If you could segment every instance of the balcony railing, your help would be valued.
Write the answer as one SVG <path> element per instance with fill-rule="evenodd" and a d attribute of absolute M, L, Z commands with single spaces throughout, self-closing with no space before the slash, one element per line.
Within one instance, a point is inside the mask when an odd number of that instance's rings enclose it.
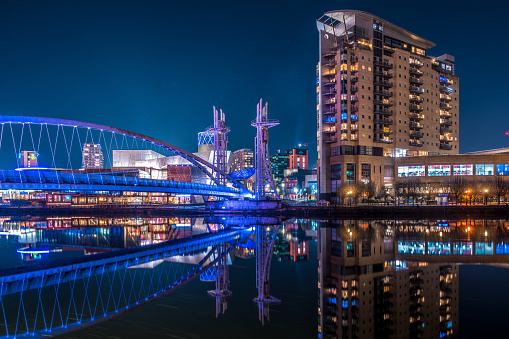
<path fill-rule="evenodd" d="M 337 132 L 335 126 L 330 126 L 328 127 L 323 129 L 323 133 L 333 134 Z"/>
<path fill-rule="evenodd" d="M 417 93 L 419 94 L 423 93 L 423 90 L 420 88 L 416 86 L 409 86 L 409 91 L 413 93 Z"/>
<path fill-rule="evenodd" d="M 328 115 L 335 115 L 337 112 L 335 108 L 329 108 L 328 110 L 322 111 L 323 114 Z"/>
<path fill-rule="evenodd" d="M 378 71 L 380 70 L 376 71 L 375 70 L 374 74 L 381 77 L 388 78 L 392 78 L 393 76 L 393 74 L 386 71 Z"/>
<path fill-rule="evenodd" d="M 412 74 L 416 76 L 422 76 L 423 74 L 424 73 L 420 70 L 414 67 L 410 67 L 409 71 L 411 75 Z"/>
<path fill-rule="evenodd" d="M 424 98 L 421 98 L 421 97 L 417 95 L 411 95 L 413 94 L 409 95 L 409 99 L 411 102 L 422 103 L 424 100 Z"/>
<path fill-rule="evenodd" d="M 450 93 L 449 88 L 446 86 L 440 85 L 439 89 L 441 93 Z"/>
<path fill-rule="evenodd" d="M 409 106 L 409 109 L 413 111 L 417 111 L 419 112 L 423 111 L 423 107 L 422 105 L 412 104 L 412 102 Z"/>
<path fill-rule="evenodd" d="M 440 149 L 448 150 L 452 150 L 452 145 L 451 145 L 447 143 L 440 142 Z"/>
<path fill-rule="evenodd" d="M 447 119 L 440 119 L 440 125 L 447 126 L 452 126 L 453 122 Z"/>
<path fill-rule="evenodd" d="M 335 83 L 337 83 L 335 78 L 331 79 L 329 79 L 325 82 L 321 84 L 324 86 L 333 86 L 337 84 Z"/>
<path fill-rule="evenodd" d="M 358 62 L 358 56 L 352 55 L 350 59 L 351 63 L 354 63 Z"/>
<path fill-rule="evenodd" d="M 452 130 L 450 128 L 446 127 L 440 127 L 440 132 L 441 134 L 452 133 Z"/>
<path fill-rule="evenodd" d="M 375 107 L 374 112 L 375 114 L 392 115 L 393 115 L 393 110 L 384 109 L 376 108 Z"/>
<path fill-rule="evenodd" d="M 393 138 L 380 136 L 383 134 L 375 134 L 374 141 L 380 143 L 385 143 L 390 144 L 388 143 L 393 143 Z"/>
<path fill-rule="evenodd" d="M 417 120 L 419 121 L 424 119 L 424 115 L 416 113 L 409 113 L 409 117 L 412 119 Z"/>
<path fill-rule="evenodd" d="M 375 95 L 379 95 L 387 97 L 391 97 L 393 94 L 392 92 L 385 90 L 375 90 L 374 93 Z"/>
<path fill-rule="evenodd" d="M 351 86 L 351 92 L 354 93 L 358 92 L 358 86 Z"/>
<path fill-rule="evenodd" d="M 410 120 L 409 127 L 412 129 L 421 129 L 423 128 L 423 124 L 417 122 L 411 121 Z"/>
<path fill-rule="evenodd" d="M 358 112 L 359 108 L 358 105 L 351 105 L 351 113 L 353 113 Z"/>
<path fill-rule="evenodd" d="M 374 65 L 379 66 L 385 68 L 391 69 L 393 68 L 393 64 L 386 61 L 375 60 L 374 63 Z"/>
<path fill-rule="evenodd" d="M 425 82 L 424 81 L 418 78 L 414 77 L 410 77 L 410 83 L 412 83 L 421 85 Z"/>
<path fill-rule="evenodd" d="M 338 93 L 334 90 L 328 90 L 330 91 L 323 92 L 322 95 L 327 96 L 334 96 Z"/>
<path fill-rule="evenodd" d="M 419 60 L 410 58 L 409 61 L 410 64 L 417 67 L 422 67 L 424 64 L 421 62 Z"/>
<path fill-rule="evenodd" d="M 417 139 L 419 139 L 423 137 L 424 136 L 422 132 L 416 131 L 410 131 L 410 137 Z"/>
<path fill-rule="evenodd" d="M 322 76 L 327 78 L 334 77 L 335 77 L 336 73 L 334 69 L 333 71 L 329 72 L 322 73 Z"/>
<path fill-rule="evenodd" d="M 358 100 L 358 96 L 356 95 L 351 95 L 350 100 L 352 103 L 355 102 L 359 101 Z"/>
<path fill-rule="evenodd" d="M 448 102 L 452 101 L 452 97 L 446 94 L 440 94 L 440 100 L 442 100 Z"/>
<path fill-rule="evenodd" d="M 386 100 L 374 100 L 374 104 L 379 105 L 388 106 L 392 106 L 393 104 L 393 102 L 385 99 Z"/>
<path fill-rule="evenodd" d="M 374 81 L 374 85 L 376 85 L 381 86 L 389 88 L 393 87 L 393 83 L 391 82 L 376 80 Z"/>
<path fill-rule="evenodd" d="M 393 124 L 393 120 L 391 119 L 387 119 L 381 118 L 383 119 L 377 118 L 375 118 L 374 121 L 375 124 L 391 125 Z"/>
<path fill-rule="evenodd" d="M 423 141 L 419 140 L 415 140 L 411 139 L 410 138 L 409 143 L 412 146 L 422 147 L 423 145 Z"/>
<path fill-rule="evenodd" d="M 440 108 L 446 110 L 448 110 L 452 109 L 452 105 L 448 104 L 449 103 L 440 102 Z"/>
<path fill-rule="evenodd" d="M 358 77 L 359 76 L 352 76 L 350 79 L 351 83 L 357 82 L 359 80 Z"/>
<path fill-rule="evenodd" d="M 452 113 L 445 110 L 440 110 L 439 113 L 441 117 L 452 117 Z"/>

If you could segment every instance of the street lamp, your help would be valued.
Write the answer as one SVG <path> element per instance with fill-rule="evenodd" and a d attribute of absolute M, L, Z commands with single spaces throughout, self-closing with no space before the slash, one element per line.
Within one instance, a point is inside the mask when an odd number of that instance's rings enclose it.
<path fill-rule="evenodd" d="M 484 204 L 487 205 L 488 189 L 484 189 L 484 194 L 485 192 L 484 199 Z"/>
<path fill-rule="evenodd" d="M 348 205 L 351 205 L 351 200 L 349 199 L 351 199 L 350 195 L 353 193 L 351 189 L 350 191 L 347 192 L 348 198 Z"/>

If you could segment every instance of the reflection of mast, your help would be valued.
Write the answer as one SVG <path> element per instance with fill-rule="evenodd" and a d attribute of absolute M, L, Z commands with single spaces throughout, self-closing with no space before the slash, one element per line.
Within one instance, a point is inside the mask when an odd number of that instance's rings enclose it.
<path fill-rule="evenodd" d="M 265 226 L 257 225 L 256 228 L 256 284 L 258 291 L 258 296 L 253 300 L 258 304 L 259 312 L 259 320 L 264 324 L 265 317 L 270 321 L 269 312 L 269 305 L 272 303 L 278 303 L 281 301 L 269 295 L 270 293 L 270 284 L 269 279 L 271 260 L 275 239 L 280 226 L 275 227 L 273 226 Z"/>
<path fill-rule="evenodd" d="M 208 291 L 209 295 L 215 297 L 216 301 L 216 319 L 220 313 L 224 314 L 227 308 L 227 299 L 232 293 L 229 289 L 230 280 L 229 282 L 228 260 L 228 245 L 225 243 L 221 243 L 217 248 L 217 255 L 220 256 L 219 259 L 214 267 L 215 269 L 215 281 L 216 289 Z"/>
<path fill-rule="evenodd" d="M 251 126 L 256 127 L 257 131 L 255 139 L 255 197 L 258 201 L 266 196 L 273 196 L 278 199 L 276 192 L 268 158 L 268 128 L 273 127 L 279 124 L 279 121 L 274 119 L 268 119 L 268 112 L 267 103 L 262 107 L 262 98 L 257 106 L 257 118 L 251 122 Z"/>

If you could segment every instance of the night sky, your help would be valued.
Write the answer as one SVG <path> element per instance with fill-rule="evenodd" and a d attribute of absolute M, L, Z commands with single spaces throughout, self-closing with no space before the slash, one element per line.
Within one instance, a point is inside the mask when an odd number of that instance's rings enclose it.
<path fill-rule="evenodd" d="M 153 136 L 191 151 L 196 151 L 197 133 L 212 124 L 212 106 L 223 108 L 232 131 L 229 135 L 230 149 L 253 148 L 255 129 L 249 125 L 256 113 L 256 104 L 260 97 L 269 102 L 269 118 L 280 119 L 281 125 L 272 129 L 269 143 L 272 152 L 289 148 L 299 143 L 308 143 L 311 150 L 316 150 L 316 119 L 315 68 L 318 57 L 318 35 L 315 22 L 325 11 L 344 9 L 342 1 L 280 1 L 270 0 L 225 2 L 215 1 L 9 1 L 1 0 L 0 5 L 0 114 L 45 116 L 79 120 L 114 126 Z M 509 130 L 508 85 L 506 14 L 509 6 L 503 1 L 447 1 L 422 4 L 410 1 L 358 1 L 347 3 L 350 8 L 370 12 L 436 43 L 429 53 L 435 57 L 448 52 L 456 57 L 456 72 L 460 79 L 460 152 L 509 146 L 509 138 L 503 135 Z"/>

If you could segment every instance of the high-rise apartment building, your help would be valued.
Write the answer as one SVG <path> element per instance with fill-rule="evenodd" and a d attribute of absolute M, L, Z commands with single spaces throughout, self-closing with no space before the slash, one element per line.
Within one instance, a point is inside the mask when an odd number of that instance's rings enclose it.
<path fill-rule="evenodd" d="M 271 155 L 269 159 L 274 182 L 277 193 L 280 197 L 284 195 L 284 173 L 287 168 L 288 170 L 288 155 L 281 153 L 278 149 L 278 153 Z"/>
<path fill-rule="evenodd" d="M 393 173 L 394 167 L 391 158 L 397 157 L 448 154 L 457 154 L 459 150 L 459 84 L 454 67 L 454 57 L 447 54 L 435 58 L 427 53 L 435 44 L 389 22 L 366 12 L 346 10 L 325 13 L 316 23 L 319 31 L 320 59 L 317 70 L 318 164 L 318 182 L 321 198 L 331 198 L 341 185 L 373 181 L 379 186 L 383 186 L 387 171 Z"/>
<path fill-rule="evenodd" d="M 101 145 L 100 144 L 84 143 L 82 151 L 82 169 L 102 169 L 104 165 L 104 158 Z"/>

